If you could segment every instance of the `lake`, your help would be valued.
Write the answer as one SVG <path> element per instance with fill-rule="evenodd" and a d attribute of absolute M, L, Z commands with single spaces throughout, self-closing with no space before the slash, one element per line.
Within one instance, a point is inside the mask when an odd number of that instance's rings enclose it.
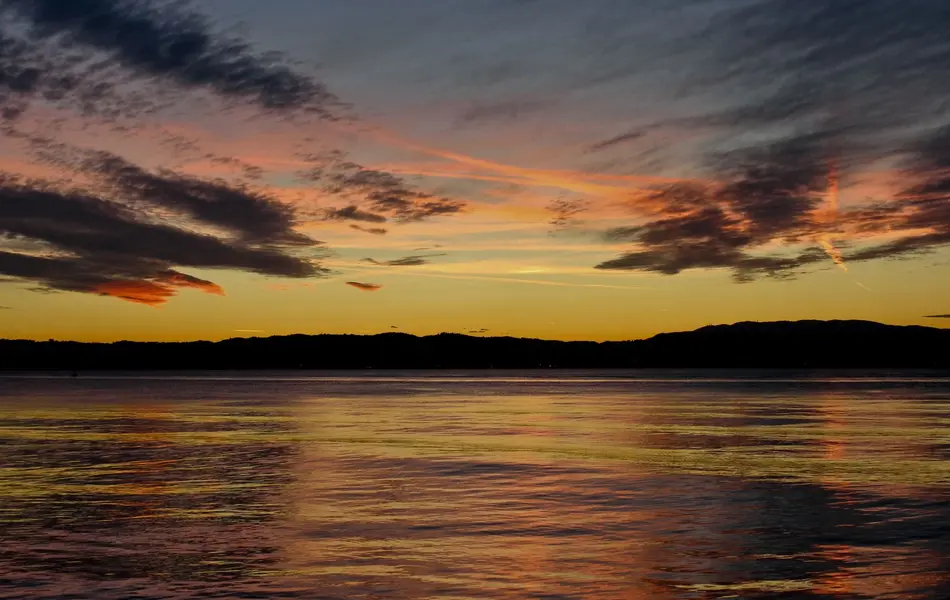
<path fill-rule="evenodd" d="M 931 373 L 800 373 L 667 371 L 637 372 L 357 373 L 36 375 L 0 375 L 0 598 L 217 598 L 438 599 L 461 598 L 710 599 L 719 598 L 950 599 L 950 379 Z"/>

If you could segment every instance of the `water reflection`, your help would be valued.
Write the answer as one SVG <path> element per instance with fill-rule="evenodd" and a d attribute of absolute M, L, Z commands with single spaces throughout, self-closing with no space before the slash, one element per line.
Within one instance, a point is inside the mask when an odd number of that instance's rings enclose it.
<path fill-rule="evenodd" d="M 851 598 L 944 599 L 950 596 L 950 466 L 941 450 L 950 446 L 950 384 L 937 381 L 742 381 L 506 380 L 400 377 L 386 380 L 310 379 L 7 379 L 0 384 L 0 527 L 0 597 L 142 598 L 195 597 L 406 598 Z"/>

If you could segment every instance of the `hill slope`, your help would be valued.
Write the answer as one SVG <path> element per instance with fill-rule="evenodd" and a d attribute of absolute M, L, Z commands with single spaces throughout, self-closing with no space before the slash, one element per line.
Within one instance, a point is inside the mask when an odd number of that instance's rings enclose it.
<path fill-rule="evenodd" d="M 515 338 L 484 338 L 450 334 L 420 337 L 395 333 L 366 336 L 344 335 L 298 335 L 263 338 L 245 338 L 211 342 L 158 343 L 122 342 L 102 344 L 0 340 L 0 370 L 187 369 L 349 369 L 514 368 L 764 367 L 777 368 L 893 367 L 950 368 L 950 330 L 911 326 L 893 326 L 864 321 L 800 321 L 760 323 L 751 322 L 705 327 L 694 331 L 662 334 L 645 340 L 622 342 L 568 342 Z"/>

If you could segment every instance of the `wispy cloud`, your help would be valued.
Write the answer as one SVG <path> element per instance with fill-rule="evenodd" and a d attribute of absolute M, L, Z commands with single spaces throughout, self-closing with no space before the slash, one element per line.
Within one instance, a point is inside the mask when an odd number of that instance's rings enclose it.
<path fill-rule="evenodd" d="M 382 215 L 362 210 L 352 205 L 338 209 L 328 209 L 326 213 L 326 218 L 330 220 L 347 220 L 360 221 L 374 223 L 384 223 L 388 221 L 387 217 Z"/>
<path fill-rule="evenodd" d="M 346 281 L 346 285 L 353 287 L 359 290 L 364 291 L 372 292 L 379 291 L 383 286 L 377 284 L 360 282 L 350 281 Z"/>
<path fill-rule="evenodd" d="M 23 98 L 40 94 L 81 103 L 93 110 L 126 112 L 133 108 L 150 109 L 154 105 L 147 98 L 138 96 L 115 97 L 115 92 L 121 88 L 120 79 L 112 76 L 102 64 L 77 71 L 75 56 L 103 61 L 137 80 L 192 91 L 209 90 L 223 98 L 254 103 L 263 109 L 279 111 L 300 111 L 323 118 L 333 117 L 340 104 L 321 82 L 266 55 L 258 54 L 243 40 L 215 32 L 208 20 L 200 14 L 177 9 L 173 3 L 156 1 L 130 2 L 118 0 L 2 0 L 0 10 L 15 23 L 10 28 L 27 27 L 30 36 L 11 36 L 10 51 L 4 53 L 6 60 L 16 59 L 16 89 Z M 93 105 L 112 96 L 113 102 L 104 108 Z M 114 100 L 122 100 L 122 106 L 116 106 Z"/>
<path fill-rule="evenodd" d="M 387 234 L 388 230 L 384 228 L 369 228 L 353 224 L 349 228 L 359 231 L 378 236 L 382 236 Z"/>
<path fill-rule="evenodd" d="M 595 152 L 625 143 L 641 139 L 646 134 L 641 131 L 632 131 L 630 132 L 626 132 L 593 144 L 589 146 L 589 151 Z"/>
<path fill-rule="evenodd" d="M 391 266 L 395 267 L 416 266 L 426 265 L 432 263 L 429 259 L 437 257 L 446 256 L 445 254 L 430 254 L 428 255 L 414 255 L 386 261 L 380 261 L 370 258 L 365 258 L 361 261 L 378 266 Z"/>
<path fill-rule="evenodd" d="M 218 286 L 174 270 L 178 266 L 201 268 L 236 269 L 287 277 L 320 277 L 327 271 L 311 260 L 287 253 L 278 248 L 219 238 L 172 225 L 152 222 L 130 208 L 82 191 L 20 183 L 10 178 L 0 188 L 0 230 L 8 235 L 39 241 L 64 254 L 34 255 L 0 250 L 0 274 L 33 282 L 52 289 L 104 294 L 146 304 L 161 304 L 174 294 L 175 288 L 191 287 L 218 294 L 223 293 Z"/>
<path fill-rule="evenodd" d="M 460 200 L 442 197 L 420 190 L 392 172 L 369 168 L 345 159 L 339 153 L 326 156 L 312 156 L 308 158 L 315 166 L 298 174 L 303 180 L 322 183 L 327 193 L 356 200 L 362 207 L 356 204 L 328 211 L 328 218 L 384 222 L 390 218 L 399 223 L 419 222 L 433 217 L 457 214 L 465 210 L 466 203 Z"/>
<path fill-rule="evenodd" d="M 607 284 L 589 284 L 540 279 L 534 279 L 496 276 L 442 273 L 427 271 L 414 271 L 407 271 L 405 275 L 459 280 L 496 282 L 557 287 L 626 290 L 636 290 L 640 291 L 654 289 L 647 286 L 630 286 Z"/>

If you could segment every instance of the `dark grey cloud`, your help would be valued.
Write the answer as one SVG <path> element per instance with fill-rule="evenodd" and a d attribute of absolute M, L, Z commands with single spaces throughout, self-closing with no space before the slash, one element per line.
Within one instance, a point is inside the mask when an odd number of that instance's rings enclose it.
<path fill-rule="evenodd" d="M 388 230 L 384 228 L 370 228 L 359 226 L 360 225 L 351 224 L 349 228 L 360 231 L 374 235 L 386 235 L 388 232 Z"/>
<path fill-rule="evenodd" d="M 361 291 L 365 291 L 372 292 L 379 291 L 383 286 L 377 284 L 349 281 L 345 284 Z"/>
<path fill-rule="evenodd" d="M 1 252 L 0 257 L 0 274 L 33 283 L 44 289 L 103 293 L 123 297 L 118 291 L 129 288 L 148 297 L 164 288 L 166 296 L 173 295 L 175 287 L 194 287 L 217 293 L 221 290 L 213 284 L 176 271 L 180 267 L 241 270 L 267 275 L 299 278 L 323 276 L 327 272 L 311 258 L 301 257 L 276 244 L 257 244 L 244 240 L 228 240 L 157 221 L 145 213 L 81 190 L 65 190 L 33 181 L 25 182 L 7 177 L 0 180 L 0 247 L 7 240 L 30 240 L 47 248 L 45 253 Z"/>
<path fill-rule="evenodd" d="M 393 266 L 397 267 L 408 266 L 419 266 L 431 263 L 431 258 L 445 256 L 445 254 L 431 254 L 427 255 L 418 255 L 408 256 L 397 259 L 385 261 L 380 261 L 370 258 L 365 258 L 361 261 L 380 266 Z"/>
<path fill-rule="evenodd" d="M 639 249 L 598 265 L 597 269 L 650 271 L 670 275 L 697 268 L 730 268 L 738 281 L 747 281 L 759 275 L 786 277 L 822 259 L 824 253 L 808 251 L 796 257 L 758 256 L 752 253 L 757 248 L 777 240 L 794 242 L 812 240 L 821 230 L 815 213 L 826 197 L 830 183 L 830 166 L 820 136 L 802 135 L 767 145 L 755 146 L 716 157 L 714 166 L 720 183 L 713 185 L 677 184 L 654 190 L 642 201 L 661 208 L 659 217 L 640 225 L 613 228 L 604 233 L 608 242 L 629 241 L 637 244 Z"/>
<path fill-rule="evenodd" d="M 636 241 L 637 237 L 643 228 L 636 226 L 624 226 L 610 229 L 604 232 L 603 237 L 607 242 L 613 242 Z"/>
<path fill-rule="evenodd" d="M 864 248 L 847 255 L 847 259 L 853 261 L 875 260 L 916 256 L 930 252 L 939 247 L 950 245 L 950 127 L 943 127 L 934 131 L 913 145 L 904 157 L 905 168 L 901 176 L 906 186 L 890 202 L 882 202 L 850 212 L 843 218 L 854 222 L 859 231 L 866 233 L 887 233 L 891 235 L 904 232 L 904 236 L 884 243 Z"/>
<path fill-rule="evenodd" d="M 458 122 L 466 125 L 490 122 L 503 122 L 516 120 L 526 115 L 542 110 L 547 104 L 539 101 L 525 100 L 513 100 L 498 102 L 477 104 L 463 111 L 458 118 Z"/>
<path fill-rule="evenodd" d="M 123 77 L 175 86 L 190 90 L 209 90 L 226 99 L 249 102 L 267 110 L 299 110 L 324 118 L 332 118 L 340 103 L 319 81 L 282 63 L 279 57 L 256 53 L 245 41 L 219 33 L 205 17 L 182 8 L 182 3 L 156 0 L 1 0 L 0 10 L 9 20 L 0 31 L 17 58 L 27 58 L 23 68 L 9 72 L 4 82 L 10 90 L 25 93 L 82 90 L 81 75 L 110 75 L 109 79 L 94 78 L 103 93 L 119 75 L 110 72 L 111 67 L 121 68 Z M 83 70 L 81 63 L 99 62 L 96 71 Z"/>
<path fill-rule="evenodd" d="M 457 214 L 465 211 L 466 203 L 458 200 L 437 196 L 419 190 L 397 175 L 389 172 L 366 168 L 356 163 L 343 160 L 338 154 L 330 157 L 306 157 L 319 165 L 299 175 L 306 180 L 322 183 L 325 192 L 356 200 L 354 204 L 342 210 L 357 214 L 373 214 L 390 218 L 399 223 L 417 222 L 433 217 Z"/>
<path fill-rule="evenodd" d="M 20 36 L 17 31 L 8 31 L 9 23 L 0 20 L 0 117 L 7 122 L 17 119 L 37 101 L 59 107 L 65 107 L 84 115 L 112 119 L 139 115 L 162 105 L 163 99 L 158 92 L 147 97 L 139 93 L 123 89 L 122 80 L 97 65 L 91 65 L 80 55 L 70 54 L 47 43 Z"/>
<path fill-rule="evenodd" d="M 780 279 L 792 278 L 801 273 L 805 268 L 828 259 L 820 248 L 812 248 L 796 256 L 754 256 L 732 248 L 726 247 L 714 241 L 704 240 L 680 246 L 673 244 L 669 244 L 643 251 L 627 253 L 615 259 L 601 263 L 596 268 L 604 270 L 635 270 L 660 273 L 666 275 L 674 275 L 688 269 L 706 268 L 710 269 L 727 268 L 732 270 L 734 280 L 743 283 L 752 281 L 764 276 Z"/>
<path fill-rule="evenodd" d="M 84 173 L 93 174 L 108 183 L 114 193 L 130 200 L 136 200 L 152 206 L 177 210 L 199 222 L 222 228 L 237 234 L 248 243 L 264 243 L 290 245 L 311 246 L 319 243 L 294 230 L 297 223 L 294 211 L 291 207 L 243 185 L 220 180 L 208 181 L 167 171 L 152 173 L 110 152 L 86 153 L 79 166 Z"/>
<path fill-rule="evenodd" d="M 328 209 L 326 212 L 326 218 L 329 220 L 350 220 L 374 223 L 384 223 L 388 221 L 387 217 L 379 214 L 361 210 L 356 205 L 350 205 L 340 209 Z"/>
<path fill-rule="evenodd" d="M 720 176 L 727 183 L 718 193 L 732 210 L 746 219 L 748 234 L 757 240 L 766 241 L 781 236 L 793 236 L 802 229 L 808 229 L 815 210 L 826 198 L 829 186 L 831 159 L 826 141 L 819 135 L 806 134 L 787 138 L 773 144 L 757 146 L 724 156 L 717 169 Z"/>
<path fill-rule="evenodd" d="M 0 310 L 13 310 L 13 308 L 8 306 L 0 306 Z"/>
<path fill-rule="evenodd" d="M 64 291 L 92 293 L 149 305 L 162 304 L 177 293 L 178 288 L 192 288 L 223 296 L 224 291 L 214 283 L 164 267 L 159 261 L 142 260 L 138 261 L 80 260 L 73 258 L 34 256 L 12 253 L 0 250 L 0 271 L 21 281 L 36 283 L 35 291 Z"/>
<path fill-rule="evenodd" d="M 651 271 L 670 275 L 694 268 L 731 268 L 737 280 L 746 281 L 761 275 L 787 277 L 824 260 L 821 252 L 809 250 L 800 255 L 764 257 L 755 255 L 756 249 L 770 243 L 813 244 L 844 230 L 863 235 L 904 233 L 903 237 L 841 253 L 846 263 L 916 256 L 950 244 L 950 128 L 938 129 L 904 151 L 903 190 L 893 199 L 831 213 L 831 221 L 819 211 L 832 209 L 827 205 L 830 190 L 840 175 L 834 154 L 835 140 L 822 134 L 809 133 L 716 156 L 713 173 L 719 183 L 707 185 L 679 184 L 655 190 L 644 199 L 651 205 L 660 206 L 661 217 L 642 224 L 614 228 L 604 233 L 606 241 L 636 243 L 638 249 L 596 266 L 600 269 Z"/>
<path fill-rule="evenodd" d="M 877 137 L 893 128 L 909 124 L 921 125 L 944 109 L 950 71 L 950 45 L 944 33 L 950 20 L 943 0 L 818 0 L 804 5 L 793 0 L 758 0 L 725 4 L 695 38 L 684 41 L 696 54 L 703 71 L 692 74 L 692 90 L 733 91 L 731 107 L 713 115 L 709 123 L 746 127 L 833 122 L 834 126 L 853 135 Z"/>
<path fill-rule="evenodd" d="M 631 131 L 629 132 L 623 133 L 599 142 L 593 144 L 588 147 L 588 151 L 595 152 L 607 149 L 627 142 L 631 142 L 642 138 L 646 135 L 644 131 Z"/>
<path fill-rule="evenodd" d="M 938 315 L 928 315 L 923 318 L 940 319 L 950 319 L 950 314 L 940 314 Z"/>
<path fill-rule="evenodd" d="M 589 208 L 589 202 L 581 199 L 571 199 L 559 198 L 549 203 L 547 209 L 552 215 L 549 224 L 557 228 L 565 228 L 575 224 L 578 220 L 577 217 Z"/>
<path fill-rule="evenodd" d="M 163 303 L 182 287 L 223 294 L 219 286 L 177 269 L 230 269 L 283 277 L 320 277 L 328 272 L 317 262 L 324 254 L 318 243 L 297 231 L 297 216 L 294 208 L 244 183 L 202 179 L 167 170 L 150 171 L 112 154 L 71 147 L 51 139 L 23 133 L 14 121 L 33 106 L 63 108 L 84 119 L 103 120 L 128 133 L 140 125 L 139 117 L 211 94 L 229 105 L 242 105 L 287 116 L 334 120 L 347 108 L 305 69 L 292 66 L 280 56 L 260 53 L 177 0 L 0 0 L 0 115 L 6 122 L 2 133 L 28 144 L 39 160 L 80 175 L 87 188 L 0 175 L 0 275 L 33 285 L 32 290 L 98 293 L 152 305 Z M 264 170 L 238 159 L 204 154 L 206 160 L 235 167 L 248 180 L 261 180 Z"/>
<path fill-rule="evenodd" d="M 635 243 L 634 249 L 598 268 L 641 270 L 672 274 L 691 268 L 729 268 L 740 281 L 759 275 L 787 276 L 814 267 L 823 260 L 820 253 L 807 248 L 821 241 L 855 235 L 850 244 L 839 244 L 846 262 L 912 257 L 950 244 L 950 135 L 945 127 L 950 95 L 950 7 L 941 0 L 820 0 L 804 3 L 793 0 L 752 0 L 710 4 L 704 26 L 691 32 L 679 28 L 667 50 L 689 62 L 672 101 L 682 100 L 676 117 L 649 122 L 630 133 L 677 131 L 704 137 L 696 150 L 712 185 L 661 189 L 645 202 L 657 212 L 642 222 L 614 228 L 604 233 L 606 241 Z M 837 209 L 827 205 L 831 185 L 844 187 L 867 170 L 891 170 L 897 163 L 905 166 L 896 182 L 903 190 L 892 198 L 872 198 L 867 204 Z M 789 248 L 784 256 L 761 257 L 762 247 L 778 243 Z M 865 237 L 887 233 L 892 239 L 868 246 Z M 604 143 L 628 141 L 621 135 Z"/>
<path fill-rule="evenodd" d="M 203 156 L 214 164 L 224 165 L 232 167 L 238 170 L 246 180 L 257 181 L 263 179 L 265 172 L 263 168 L 257 165 L 251 164 L 236 157 L 230 156 L 219 156 L 211 153 L 207 153 Z"/>

